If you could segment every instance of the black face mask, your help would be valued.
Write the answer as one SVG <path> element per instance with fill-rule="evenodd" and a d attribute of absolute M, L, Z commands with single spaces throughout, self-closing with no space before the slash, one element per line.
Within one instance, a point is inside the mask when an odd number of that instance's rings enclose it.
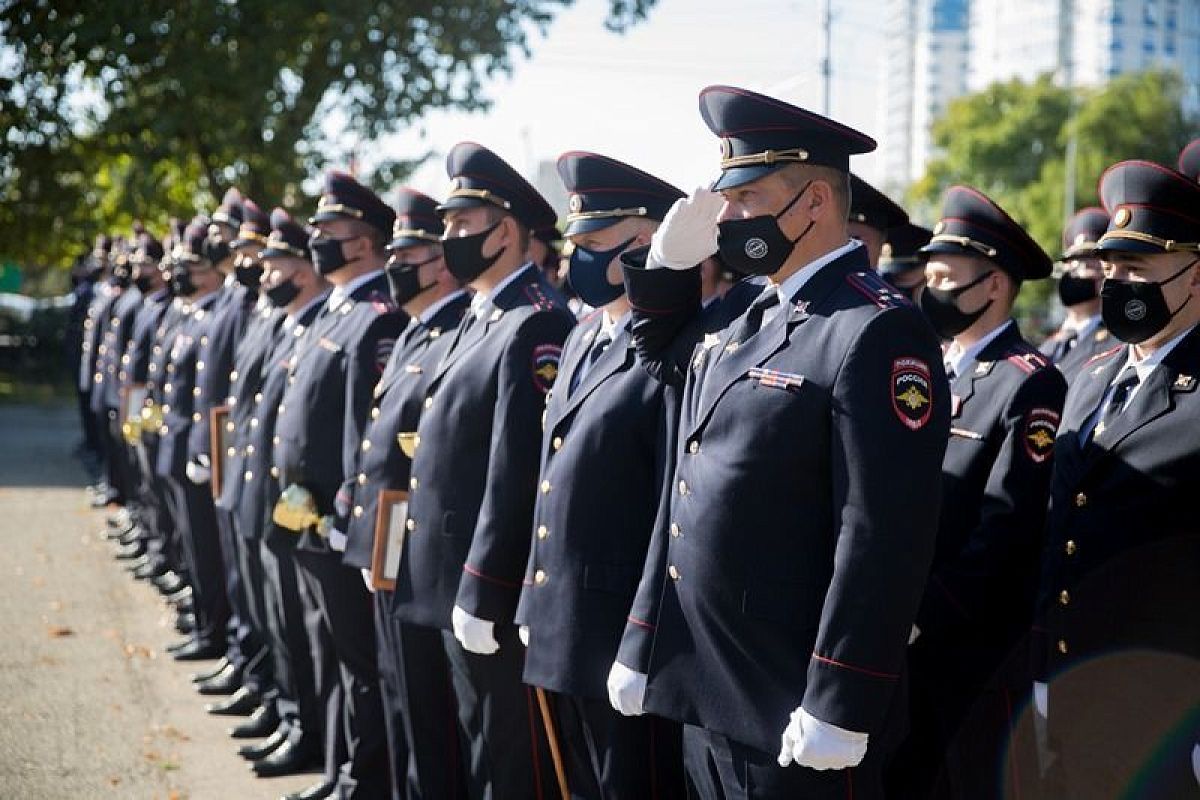
<path fill-rule="evenodd" d="M 174 294 L 179 297 L 187 297 L 195 293 L 197 288 L 191 277 L 189 270 L 184 265 L 180 265 L 173 268 L 171 276 L 171 284 Z"/>
<path fill-rule="evenodd" d="M 234 269 L 235 279 L 243 286 L 253 291 L 258 289 L 260 286 L 263 269 L 261 262 L 246 260 L 235 266 Z"/>
<path fill-rule="evenodd" d="M 217 265 L 230 256 L 231 251 L 228 243 L 223 240 L 217 240 L 209 238 L 205 240 L 203 248 L 203 254 L 212 264 Z"/>
<path fill-rule="evenodd" d="M 134 284 L 141 293 L 148 294 L 152 289 L 152 284 L 150 276 L 138 273 L 140 274 L 134 280 Z"/>
<path fill-rule="evenodd" d="M 1078 277 L 1065 272 L 1059 279 L 1058 288 L 1058 294 L 1060 301 L 1065 308 L 1088 302 L 1096 298 L 1098 294 L 1095 279 Z"/>
<path fill-rule="evenodd" d="M 952 289 L 937 289 L 926 285 L 920 296 L 920 308 L 927 316 L 935 332 L 943 339 L 951 339 L 966 330 L 985 313 L 992 303 L 990 299 L 978 310 L 971 312 L 964 312 L 957 306 L 957 298 L 992 275 L 993 270 L 989 270 L 963 286 Z"/>
<path fill-rule="evenodd" d="M 296 285 L 290 277 L 281 283 L 273 287 L 266 289 L 264 293 L 272 305 L 277 308 L 283 308 L 289 305 L 300 293 L 300 289 Z"/>
<path fill-rule="evenodd" d="M 816 221 L 811 221 L 796 239 L 789 239 L 780 228 L 778 221 L 804 194 L 811 184 L 810 180 L 777 215 L 766 214 L 744 219 L 725 220 L 719 223 L 719 251 L 722 261 L 730 268 L 745 275 L 772 275 L 781 268 L 793 251 L 796 244 L 808 234 Z"/>
<path fill-rule="evenodd" d="M 436 285 L 436 281 L 423 286 L 420 283 L 419 268 L 437 260 L 440 256 L 436 255 L 426 260 L 419 262 L 389 262 L 385 268 L 386 277 L 389 285 L 392 298 L 396 306 L 402 306 L 423 292 L 432 288 Z"/>
<path fill-rule="evenodd" d="M 1162 290 L 1163 286 L 1176 280 L 1191 268 L 1199 259 L 1194 259 L 1173 275 L 1160 282 L 1138 282 L 1106 278 L 1101 288 L 1101 313 L 1103 322 L 1113 335 L 1122 341 L 1132 344 L 1143 342 L 1161 331 L 1191 300 L 1191 294 L 1174 311 L 1170 310 Z"/>
<path fill-rule="evenodd" d="M 608 268 L 614 258 L 626 250 L 636 237 L 633 237 L 611 249 L 600 251 L 576 246 L 570 257 L 568 277 L 572 287 L 583 302 L 594 308 L 601 308 L 623 295 L 625 291 L 624 284 L 611 284 L 607 276 Z"/>
<path fill-rule="evenodd" d="M 310 249 L 314 264 L 318 272 L 322 275 L 327 276 L 342 268 L 349 262 L 346 258 L 343 249 L 343 244 L 352 239 L 336 239 L 321 237 L 315 237 L 310 240 Z"/>
<path fill-rule="evenodd" d="M 495 263 L 505 251 L 507 246 L 503 247 L 491 256 L 484 257 L 482 250 L 485 241 L 499 225 L 499 221 L 490 227 L 478 233 L 466 236 L 446 238 L 442 240 L 443 254 L 449 271 L 461 284 L 467 284 L 476 279 Z"/>
<path fill-rule="evenodd" d="M 130 273 L 127 267 L 122 266 L 113 269 L 112 281 L 113 285 L 123 289 L 129 287 L 132 282 Z"/>

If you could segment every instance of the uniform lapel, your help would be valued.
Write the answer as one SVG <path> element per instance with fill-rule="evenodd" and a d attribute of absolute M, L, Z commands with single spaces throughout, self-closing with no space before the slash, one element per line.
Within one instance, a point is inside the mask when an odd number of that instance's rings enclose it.
<path fill-rule="evenodd" d="M 618 372 L 628 368 L 634 362 L 635 352 L 632 338 L 627 327 L 618 334 L 613 342 L 603 354 L 599 357 L 574 391 L 561 407 L 562 413 L 554 420 L 555 424 L 573 413 L 586 398 L 608 379 Z M 585 355 L 578 360 L 582 364 L 590 347 L 582 349 Z"/>

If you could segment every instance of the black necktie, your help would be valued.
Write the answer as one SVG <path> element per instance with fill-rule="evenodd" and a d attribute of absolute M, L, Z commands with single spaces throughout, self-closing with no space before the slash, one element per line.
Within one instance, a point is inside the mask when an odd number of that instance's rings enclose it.
<path fill-rule="evenodd" d="M 582 382 L 583 378 L 591 369 L 595 362 L 599 359 L 612 343 L 612 338 L 608 333 L 600 332 L 596 336 L 591 346 L 573 375 L 569 393 L 572 394 Z"/>
<path fill-rule="evenodd" d="M 1060 362 L 1073 348 L 1078 341 L 1078 330 L 1071 330 L 1068 334 L 1057 342 L 1053 353 L 1052 358 L 1055 363 Z"/>
<path fill-rule="evenodd" d="M 742 345 L 760 330 L 765 312 L 780 303 L 780 298 L 775 286 L 768 286 L 753 303 L 738 323 L 733 334 L 730 338 L 730 342 L 736 342 Z"/>
<path fill-rule="evenodd" d="M 1121 371 L 1113 385 L 1112 391 L 1108 401 L 1103 408 L 1099 421 L 1093 431 L 1092 438 L 1093 440 L 1103 435 L 1106 430 L 1113 424 L 1124 408 L 1131 394 L 1140 382 L 1136 371 L 1132 365 L 1128 365 Z"/>

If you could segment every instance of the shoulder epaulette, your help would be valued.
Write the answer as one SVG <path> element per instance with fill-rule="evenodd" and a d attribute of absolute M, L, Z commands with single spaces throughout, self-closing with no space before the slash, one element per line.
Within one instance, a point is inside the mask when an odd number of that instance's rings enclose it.
<path fill-rule="evenodd" d="M 524 291 L 535 310 L 540 311 L 550 310 L 554 308 L 554 301 L 546 295 L 538 284 L 534 283 L 530 283 L 524 287 Z"/>
<path fill-rule="evenodd" d="M 1093 356 L 1086 362 L 1084 366 L 1090 365 L 1093 363 L 1113 355 L 1123 349 L 1124 345 L 1121 344 Z"/>
<path fill-rule="evenodd" d="M 1020 343 L 1010 348 L 1003 354 L 1002 358 L 1028 374 L 1050 367 L 1050 360 L 1039 351 L 1024 343 Z"/>
<path fill-rule="evenodd" d="M 876 273 L 863 271 L 848 274 L 845 279 L 848 285 L 881 309 L 896 307 L 901 305 L 907 300 Z"/>

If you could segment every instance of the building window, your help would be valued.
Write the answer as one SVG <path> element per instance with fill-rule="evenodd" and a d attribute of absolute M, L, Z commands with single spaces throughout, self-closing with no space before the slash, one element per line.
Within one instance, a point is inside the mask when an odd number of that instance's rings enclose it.
<path fill-rule="evenodd" d="M 1148 40 L 1144 40 L 1142 48 L 1143 52 L 1148 55 L 1152 55 L 1155 50 L 1155 42 L 1152 40 L 1146 39 Z"/>

